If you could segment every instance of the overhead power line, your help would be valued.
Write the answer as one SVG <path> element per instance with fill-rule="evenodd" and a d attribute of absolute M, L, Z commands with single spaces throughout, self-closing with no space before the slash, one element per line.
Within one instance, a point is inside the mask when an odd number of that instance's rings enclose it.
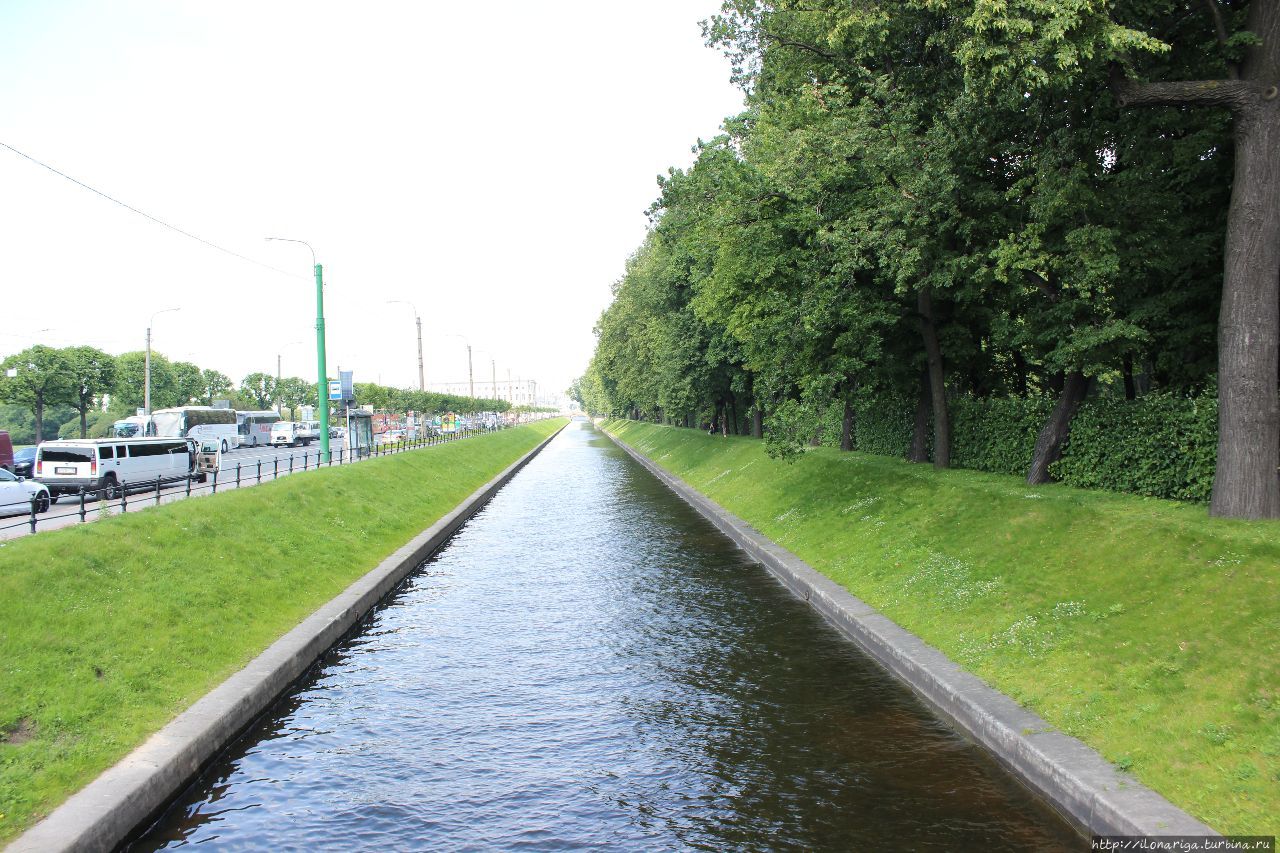
<path fill-rule="evenodd" d="M 286 271 L 225 248 L 162 220 L 109 195 L 1 141 L 0 146 L 37 165 L 89 191 L 146 219 L 220 252 L 286 276 L 303 279 L 307 277 Z"/>

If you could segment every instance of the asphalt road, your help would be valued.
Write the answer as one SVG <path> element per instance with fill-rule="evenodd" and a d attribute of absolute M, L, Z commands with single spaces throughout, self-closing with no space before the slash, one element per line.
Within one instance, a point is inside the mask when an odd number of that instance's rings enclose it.
<path fill-rule="evenodd" d="M 223 455 L 222 466 L 217 478 L 217 492 L 235 488 L 247 488 L 292 473 L 299 473 L 317 466 L 320 444 L 316 442 L 309 446 L 293 448 L 264 446 L 241 448 Z M 138 491 L 131 491 L 126 500 L 127 512 L 133 512 L 157 505 L 187 498 L 188 482 L 181 481 L 161 486 L 158 502 L 154 486 Z M 37 515 L 36 533 L 81 523 L 79 496 L 65 495 L 45 513 Z M 31 535 L 30 515 L 0 516 L 0 541 Z M 349 464 L 342 439 L 331 439 L 332 465 Z M 192 482 L 190 497 L 213 495 L 213 483 L 211 479 L 203 484 Z M 85 500 L 86 521 L 96 520 L 101 514 L 99 500 Z M 121 500 L 105 502 L 105 512 L 113 516 L 121 511 Z"/>

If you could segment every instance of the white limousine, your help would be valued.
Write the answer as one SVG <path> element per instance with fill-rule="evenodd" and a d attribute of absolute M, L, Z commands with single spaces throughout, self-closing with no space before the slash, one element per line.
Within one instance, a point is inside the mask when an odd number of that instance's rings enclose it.
<path fill-rule="evenodd" d="M 61 494 L 76 493 L 83 487 L 87 492 L 101 490 L 111 497 L 118 496 L 122 490 L 154 486 L 157 479 L 168 482 L 186 479 L 194 474 L 196 454 L 195 442 L 184 438 L 113 438 L 47 441 L 39 445 L 33 468 L 33 478 L 47 487 L 54 499 Z"/>

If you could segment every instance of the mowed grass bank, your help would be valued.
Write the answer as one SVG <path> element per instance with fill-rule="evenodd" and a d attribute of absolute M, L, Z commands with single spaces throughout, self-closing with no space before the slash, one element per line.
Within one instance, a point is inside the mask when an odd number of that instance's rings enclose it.
<path fill-rule="evenodd" d="M 1052 725 L 1082 740 L 1184 809 L 1225 833 L 1276 834 L 1280 822 L 1280 523 L 1212 520 L 1201 507 L 1050 485 L 1031 488 L 1018 478 L 957 470 L 940 472 L 894 459 L 818 447 L 793 464 L 769 459 L 757 439 L 711 437 L 699 431 L 612 420 L 607 429 L 991 684 L 1042 715 Z"/>
<path fill-rule="evenodd" d="M 426 529 L 565 422 L 555 419 L 430 448 L 289 477 L 257 487 L 198 498 L 0 544 L 0 842 L 13 837 L 120 758 L 422 530 Z"/>

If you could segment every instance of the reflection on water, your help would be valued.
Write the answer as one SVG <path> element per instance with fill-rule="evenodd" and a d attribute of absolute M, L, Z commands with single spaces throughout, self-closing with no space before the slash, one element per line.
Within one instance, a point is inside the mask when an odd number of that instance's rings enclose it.
<path fill-rule="evenodd" d="M 176 803 L 135 849 L 146 850 L 209 842 L 220 848 L 451 850 L 617 848 L 630 849 L 1053 850 L 1083 848 L 1082 839 L 892 681 L 657 481 L 585 424 L 574 424 L 556 439 L 352 638 L 339 646 Z"/>

